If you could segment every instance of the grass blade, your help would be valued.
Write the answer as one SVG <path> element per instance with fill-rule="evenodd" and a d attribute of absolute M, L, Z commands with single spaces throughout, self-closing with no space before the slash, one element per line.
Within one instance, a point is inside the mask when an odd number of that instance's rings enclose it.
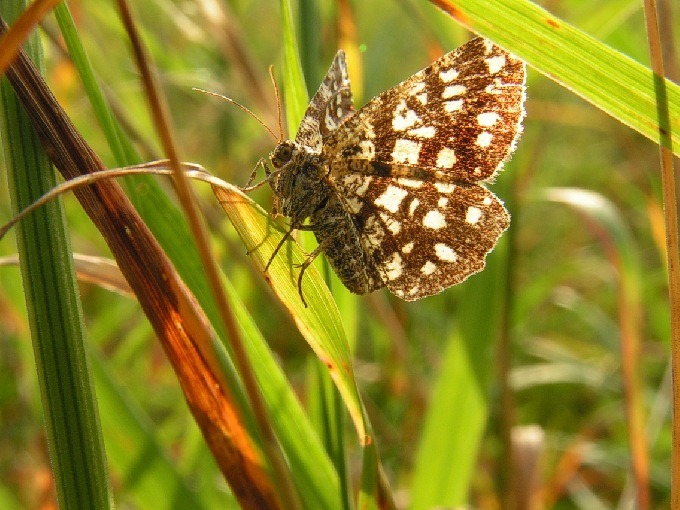
<path fill-rule="evenodd" d="M 31 328 L 47 436 L 58 500 L 61 508 L 110 508 L 112 503 L 104 448 L 94 390 L 84 342 L 85 338 L 78 292 L 73 269 L 62 203 L 56 200 L 33 214 L 18 227 L 17 235 L 26 300 Z M 25 113 L 8 82 L 2 79 L 2 137 L 13 209 L 20 211 L 57 183 L 54 171 Z M 2 15 L 13 18 L 23 6 L 22 2 L 3 4 Z M 35 43 L 28 45 L 35 59 L 41 55 Z"/>

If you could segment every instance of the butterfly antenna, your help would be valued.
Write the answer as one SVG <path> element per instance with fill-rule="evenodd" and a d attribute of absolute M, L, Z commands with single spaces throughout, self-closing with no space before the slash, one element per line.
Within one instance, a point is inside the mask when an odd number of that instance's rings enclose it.
<path fill-rule="evenodd" d="M 256 120 L 260 124 L 266 129 L 277 142 L 283 138 L 278 138 L 270 128 L 255 114 L 249 109 L 243 105 L 234 100 L 219 93 L 213 92 L 198 88 L 192 88 L 192 90 L 197 91 L 203 93 L 207 95 L 214 96 L 222 99 L 230 103 L 239 108 Z M 279 128 L 281 127 L 280 110 L 279 111 Z M 277 96 L 278 99 L 278 93 Z"/>
<path fill-rule="evenodd" d="M 284 137 L 283 138 L 282 117 L 282 111 L 279 90 L 276 80 L 274 76 L 273 65 L 270 65 L 269 70 L 269 75 L 274 87 L 277 105 L 278 123 L 280 135 L 279 141 L 283 141 Z"/>

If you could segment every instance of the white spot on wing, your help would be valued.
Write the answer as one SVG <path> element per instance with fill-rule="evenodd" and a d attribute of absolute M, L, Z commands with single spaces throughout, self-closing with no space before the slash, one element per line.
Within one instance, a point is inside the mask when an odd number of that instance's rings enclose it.
<path fill-rule="evenodd" d="M 448 194 L 452 193 L 455 189 L 455 184 L 449 183 L 439 182 L 435 182 L 434 185 L 435 189 L 441 193 Z"/>
<path fill-rule="evenodd" d="M 421 104 L 426 105 L 427 103 L 427 95 L 426 91 L 415 95 L 416 98 Z"/>
<path fill-rule="evenodd" d="M 456 163 L 457 159 L 453 149 L 445 147 L 440 150 L 438 154 L 436 163 L 437 167 L 444 168 L 451 168 Z"/>
<path fill-rule="evenodd" d="M 463 105 L 463 99 L 459 99 L 457 100 L 445 101 L 444 104 L 444 110 L 450 113 L 461 110 Z"/>
<path fill-rule="evenodd" d="M 380 215 L 381 218 L 386 225 L 388 229 L 393 235 L 397 235 L 401 230 L 401 223 L 400 223 L 386 214 L 381 212 Z"/>
<path fill-rule="evenodd" d="M 334 119 L 331 115 L 325 115 L 325 124 L 326 128 L 330 131 L 336 129 L 337 125 Z"/>
<path fill-rule="evenodd" d="M 375 139 L 375 134 L 373 124 L 368 121 L 366 121 L 363 125 L 364 134 L 367 138 L 371 139 Z"/>
<path fill-rule="evenodd" d="M 430 275 L 436 271 L 437 267 L 433 262 L 429 261 L 428 261 L 421 267 L 420 271 L 426 276 Z"/>
<path fill-rule="evenodd" d="M 375 205 L 383 207 L 393 213 L 397 212 L 401 203 L 408 193 L 407 191 L 397 187 L 389 185 L 385 191 L 374 201 Z"/>
<path fill-rule="evenodd" d="M 478 124 L 483 127 L 490 127 L 494 125 L 499 119 L 498 113 L 494 112 L 486 112 L 478 115 L 477 118 Z"/>
<path fill-rule="evenodd" d="M 409 254 L 413 249 L 414 245 L 414 242 L 411 241 L 402 247 L 401 251 L 405 254 Z"/>
<path fill-rule="evenodd" d="M 485 59 L 490 73 L 495 74 L 497 73 L 505 67 L 506 61 L 504 54 L 496 56 Z"/>
<path fill-rule="evenodd" d="M 395 146 L 391 155 L 395 163 L 417 164 L 422 143 L 404 139 L 397 139 L 395 142 Z"/>
<path fill-rule="evenodd" d="M 358 214 L 362 207 L 362 202 L 360 201 L 355 197 L 351 197 L 347 199 L 347 204 L 350 210 L 353 214 Z"/>
<path fill-rule="evenodd" d="M 394 280 L 400 277 L 402 273 L 402 259 L 398 252 L 394 252 L 389 260 L 386 261 L 385 267 L 387 271 L 386 277 L 390 280 Z"/>
<path fill-rule="evenodd" d="M 459 84 L 450 85 L 445 88 L 442 94 L 442 99 L 449 99 L 453 97 L 460 96 L 464 95 L 467 91 L 467 87 Z"/>
<path fill-rule="evenodd" d="M 479 208 L 474 206 L 470 206 L 467 210 L 466 215 L 466 222 L 471 224 L 475 224 L 479 221 L 482 216 L 482 212 Z"/>
<path fill-rule="evenodd" d="M 483 203 L 483 204 L 488 206 L 489 205 L 492 203 L 492 199 L 488 196 L 484 198 Z"/>
<path fill-rule="evenodd" d="M 446 227 L 446 222 L 444 217 L 441 212 L 436 210 L 432 210 L 427 213 L 423 219 L 423 226 L 433 229 L 440 229 Z"/>
<path fill-rule="evenodd" d="M 458 256 L 454 250 L 449 246 L 445 244 L 441 243 L 437 243 L 434 247 L 435 248 L 435 252 L 438 258 L 443 261 L 448 262 L 456 262 Z"/>
<path fill-rule="evenodd" d="M 409 215 L 412 216 L 413 216 L 416 209 L 420 203 L 419 199 L 415 198 L 413 198 L 413 199 L 409 205 Z"/>
<path fill-rule="evenodd" d="M 396 131 L 403 131 L 416 125 L 420 120 L 420 119 L 415 112 L 407 107 L 405 99 L 402 99 L 395 109 L 392 121 L 392 128 Z"/>
<path fill-rule="evenodd" d="M 360 185 L 356 188 L 355 193 L 360 196 L 363 196 L 367 190 L 373 178 L 372 176 L 365 176 L 362 181 Z"/>
<path fill-rule="evenodd" d="M 459 73 L 455 68 L 449 68 L 451 69 L 442 70 L 440 71 L 439 76 L 442 82 L 446 83 L 450 82 L 454 80 L 458 77 Z"/>
<path fill-rule="evenodd" d="M 423 186 L 423 181 L 414 179 L 407 178 L 401 177 L 403 178 L 397 178 L 396 180 L 397 184 L 413 188 L 419 188 Z"/>
<path fill-rule="evenodd" d="M 448 198 L 444 197 L 440 197 L 438 201 L 438 207 L 441 208 L 445 208 L 448 203 Z"/>
<path fill-rule="evenodd" d="M 484 131 L 479 134 L 477 138 L 476 143 L 479 147 L 481 147 L 485 148 L 490 146 L 493 139 L 493 135 L 490 132 Z"/>

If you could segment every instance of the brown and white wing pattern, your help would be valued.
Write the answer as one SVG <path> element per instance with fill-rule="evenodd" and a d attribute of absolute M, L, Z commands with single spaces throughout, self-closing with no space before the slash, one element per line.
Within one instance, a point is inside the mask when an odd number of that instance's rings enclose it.
<path fill-rule="evenodd" d="M 382 93 L 354 114 L 344 52 L 338 52 L 319 89 L 311 101 L 294 141 L 281 141 L 269 158 L 278 172 L 273 187 L 282 212 L 291 219 L 291 228 L 304 227 L 314 232 L 320 245 L 302 267 L 307 267 L 318 253 L 323 251 L 341 280 L 351 291 L 361 294 L 386 286 L 396 295 L 409 301 L 433 295 L 483 269 L 486 257 L 509 224 L 509 216 L 501 201 L 481 183 L 493 179 L 512 152 L 522 129 L 525 93 L 525 63 L 489 41 L 477 37 L 396 86 Z M 302 295 L 302 277 L 297 281 Z"/>
<path fill-rule="evenodd" d="M 353 114 L 353 101 L 344 53 L 341 49 L 336 55 L 318 90 L 311 100 L 295 138 L 296 142 L 317 152 L 321 153 L 323 140 L 344 121 Z"/>
<path fill-rule="evenodd" d="M 370 262 L 376 265 L 385 284 L 396 295 L 406 300 L 415 300 L 437 293 L 484 268 L 486 256 L 509 225 L 509 216 L 501 201 L 479 182 L 493 178 L 513 151 L 521 130 L 525 92 L 525 66 L 521 61 L 487 40 L 477 38 L 443 57 L 397 86 L 379 95 L 342 124 L 323 141 L 323 155 L 329 162 L 330 174 L 338 194 L 350 212 Z"/>
<path fill-rule="evenodd" d="M 398 297 L 410 301 L 438 293 L 452 285 L 459 283 L 484 267 L 486 254 L 493 249 L 499 237 L 509 226 L 509 215 L 500 200 L 483 186 L 466 183 L 455 184 L 400 178 L 368 176 L 360 184 L 354 174 L 345 174 L 336 179 L 336 185 L 351 211 L 365 251 L 369 254 L 368 259 L 376 266 L 385 285 Z M 357 192 L 362 199 L 356 199 Z"/>
<path fill-rule="evenodd" d="M 444 56 L 398 85 L 374 98 L 323 141 L 323 152 L 336 174 L 353 171 L 383 175 L 393 166 L 396 174 L 406 176 L 409 167 L 415 167 L 418 177 L 447 182 L 461 181 L 472 182 L 487 180 L 495 175 L 512 152 L 521 131 L 521 123 L 524 116 L 525 82 L 525 63 L 484 38 L 477 38 Z"/>

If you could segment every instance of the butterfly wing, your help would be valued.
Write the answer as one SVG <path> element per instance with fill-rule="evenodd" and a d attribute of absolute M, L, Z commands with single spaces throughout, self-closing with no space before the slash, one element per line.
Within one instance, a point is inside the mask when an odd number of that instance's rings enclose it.
<path fill-rule="evenodd" d="M 483 186 L 465 183 L 457 184 L 378 176 L 363 176 L 359 180 L 355 174 L 344 174 L 335 181 L 339 194 L 345 200 L 361 238 L 362 245 L 371 263 L 377 266 L 383 282 L 398 297 L 410 301 L 438 293 L 450 286 L 461 282 L 484 267 L 486 254 L 493 249 L 499 237 L 509 226 L 509 216 L 501 201 Z"/>
<path fill-rule="evenodd" d="M 411 176 L 445 182 L 472 182 L 490 179 L 498 172 L 513 150 L 521 131 L 521 122 L 524 116 L 525 80 L 525 64 L 488 40 L 477 38 L 444 56 L 398 85 L 374 98 L 324 140 L 323 153 L 330 163 L 333 175 L 351 172 L 385 175 Z"/>
<path fill-rule="evenodd" d="M 381 278 L 394 294 L 409 301 L 435 294 L 479 271 L 484 267 L 486 256 L 509 225 L 509 216 L 501 201 L 477 181 L 493 178 L 509 156 L 520 133 L 523 114 L 525 68 L 523 63 L 489 41 L 475 39 L 393 88 L 376 97 L 323 140 L 323 153 L 329 163 L 334 186 L 350 212 L 369 260 L 378 267 Z"/>
<path fill-rule="evenodd" d="M 353 114 L 353 101 L 344 53 L 341 49 L 336 55 L 318 90 L 311 100 L 296 135 L 295 141 L 302 145 L 320 153 L 322 149 L 322 141 L 334 130 L 349 117 Z"/>

